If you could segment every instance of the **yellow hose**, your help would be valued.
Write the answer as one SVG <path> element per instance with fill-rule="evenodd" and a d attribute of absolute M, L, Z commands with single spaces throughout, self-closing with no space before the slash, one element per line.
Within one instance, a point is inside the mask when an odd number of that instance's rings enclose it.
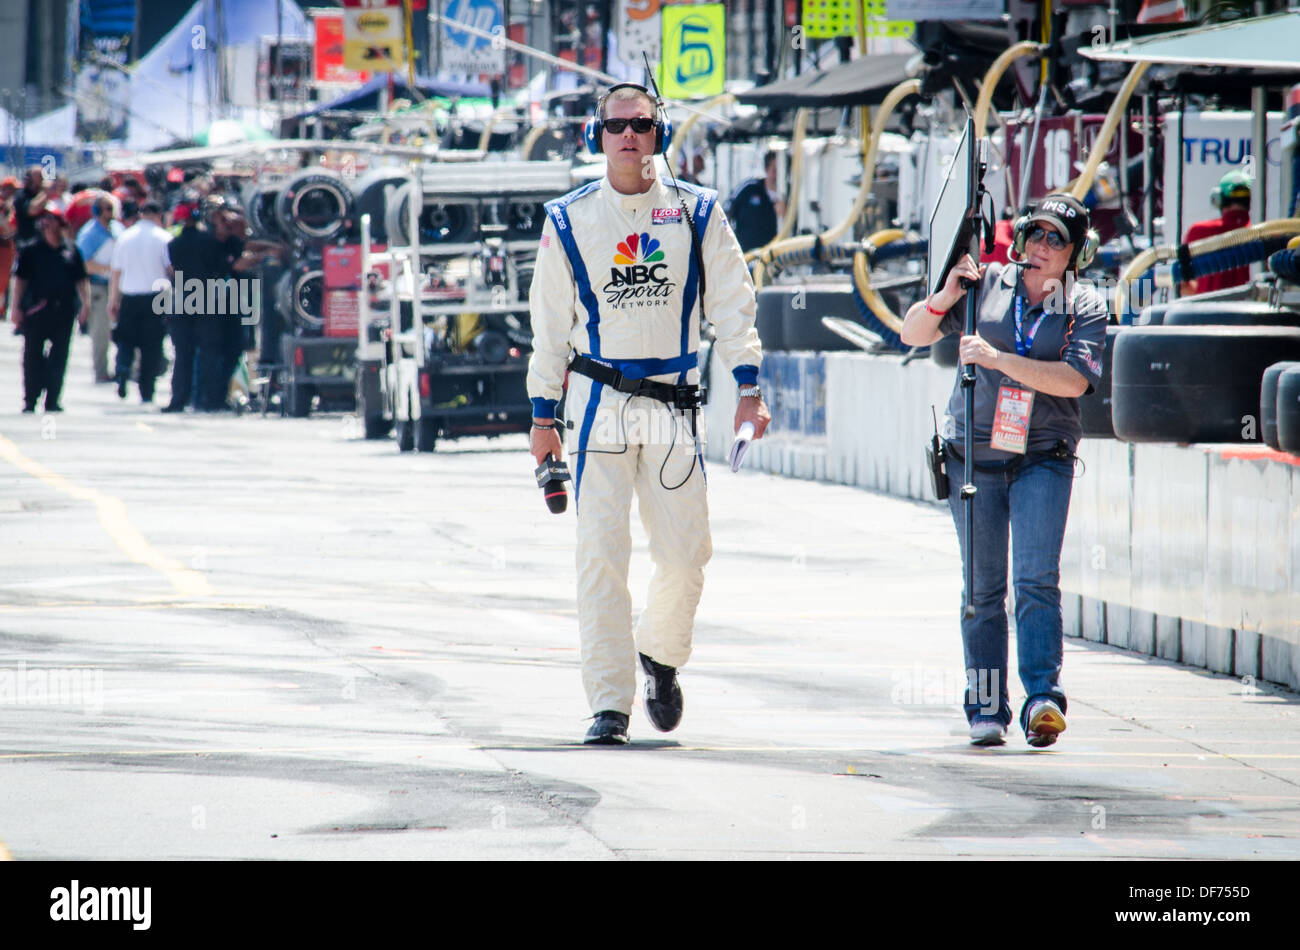
<path fill-rule="evenodd" d="M 1129 101 L 1140 79 L 1150 65 L 1147 61 L 1134 63 L 1124 83 L 1111 106 L 1103 125 L 1094 143 L 1088 160 L 1082 173 L 1068 188 L 1068 192 L 1080 202 L 1091 188 L 1098 168 L 1109 149 L 1116 130 L 1123 116 Z"/>
<path fill-rule="evenodd" d="M 1042 55 L 1048 48 L 1043 44 L 1030 41 L 1022 41 L 1010 47 L 997 57 L 984 75 L 974 114 L 975 128 L 977 137 L 983 137 L 986 133 L 988 116 L 994 91 L 1003 74 L 1013 61 L 1031 55 Z"/>
<path fill-rule="evenodd" d="M 736 100 L 735 94 L 725 93 L 704 103 L 683 122 L 680 127 L 674 128 L 672 139 L 666 158 L 667 163 L 670 170 L 675 169 L 681 147 L 685 142 L 689 132 L 695 123 L 708 111 L 713 108 L 730 104 Z"/>
<path fill-rule="evenodd" d="M 873 234 L 865 243 L 865 249 L 854 255 L 853 270 L 854 283 L 864 301 L 884 326 L 901 336 L 902 330 L 902 320 L 890 310 L 888 306 L 870 284 L 870 255 L 875 249 L 906 237 L 905 233 L 898 229 L 888 229 Z"/>
<path fill-rule="evenodd" d="M 906 97 L 920 93 L 922 82 L 918 79 L 910 79 L 899 84 L 890 91 L 878 108 L 869 146 L 866 152 L 858 195 L 851 209 L 841 222 L 820 235 L 823 244 L 834 244 L 849 231 L 861 215 L 872 188 L 879 144 L 888 120 L 899 103 Z"/>
<path fill-rule="evenodd" d="M 527 156 L 533 145 L 550 129 L 547 124 L 543 123 L 533 127 L 525 137 L 520 147 L 520 152 L 521 156 Z"/>
<path fill-rule="evenodd" d="M 772 239 L 761 247 L 752 249 L 744 255 L 747 263 L 759 258 L 765 250 L 787 239 L 792 231 L 797 218 L 799 197 L 801 188 L 803 159 L 803 145 L 809 113 L 808 108 L 804 107 L 797 111 L 794 126 L 794 134 L 791 144 L 792 162 L 788 178 L 785 213 L 776 233 Z"/>
<path fill-rule="evenodd" d="M 1188 246 L 1189 256 L 1195 257 L 1264 238 L 1285 234 L 1300 234 L 1300 218 L 1288 218 L 1266 222 L 1256 225 L 1231 231 L 1194 242 Z M 1122 315 L 1126 309 L 1129 284 L 1155 264 L 1176 258 L 1178 254 L 1178 245 L 1148 248 L 1135 257 L 1121 273 L 1116 292 L 1116 315 Z M 1289 246 L 1298 243 L 1292 240 Z"/>
<path fill-rule="evenodd" d="M 879 106 L 864 163 L 857 197 L 849 212 L 842 221 L 818 236 L 806 235 L 770 244 L 761 249 L 751 267 L 756 290 L 762 286 L 766 264 L 770 263 L 777 255 L 811 250 L 817 243 L 833 244 L 850 230 L 861 214 L 872 186 L 880 139 L 894 109 L 906 96 L 920 94 L 921 82 L 917 79 L 909 79 L 894 87 Z"/>

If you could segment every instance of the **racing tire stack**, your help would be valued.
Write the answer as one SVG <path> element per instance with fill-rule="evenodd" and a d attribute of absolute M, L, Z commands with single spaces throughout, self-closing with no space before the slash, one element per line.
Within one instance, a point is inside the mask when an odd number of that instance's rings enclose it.
<path fill-rule="evenodd" d="M 1277 442 L 1277 449 L 1295 455 L 1300 455 L 1300 365 L 1281 372 L 1278 378 L 1275 406 Z"/>
<path fill-rule="evenodd" d="M 1281 375 L 1300 366 L 1300 362 L 1292 361 L 1284 361 L 1273 364 L 1266 370 L 1261 383 L 1260 408 L 1261 427 L 1263 440 L 1270 448 L 1277 450 L 1281 449 L 1278 422 L 1279 398 L 1279 386 Z"/>
<path fill-rule="evenodd" d="M 1260 433 L 1256 418 L 1263 377 L 1268 367 L 1280 360 L 1300 359 L 1300 328 L 1266 326 L 1155 326 L 1127 328 L 1116 337 L 1112 376 L 1112 415 L 1115 434 L 1122 441 L 1187 443 L 1259 441 Z M 1279 412 L 1279 437 L 1283 419 Z"/>

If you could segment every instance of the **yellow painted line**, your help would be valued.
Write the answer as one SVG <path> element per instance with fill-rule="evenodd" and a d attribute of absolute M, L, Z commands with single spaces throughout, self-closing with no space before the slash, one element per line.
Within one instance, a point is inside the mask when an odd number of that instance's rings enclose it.
<path fill-rule="evenodd" d="M 92 489 L 75 484 L 56 472 L 27 457 L 13 442 L 0 435 L 0 457 L 15 467 L 45 482 L 57 490 L 78 500 L 92 504 L 96 507 L 101 525 L 127 557 L 162 574 L 179 593 L 192 597 L 203 597 L 212 595 L 212 589 L 205 576 L 156 551 L 130 521 L 125 504 L 121 500 Z"/>

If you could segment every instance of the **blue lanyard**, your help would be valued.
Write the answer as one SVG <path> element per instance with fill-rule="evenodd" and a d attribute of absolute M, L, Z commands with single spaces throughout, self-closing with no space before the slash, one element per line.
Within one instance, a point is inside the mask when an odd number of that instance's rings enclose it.
<path fill-rule="evenodd" d="M 1015 340 L 1018 354 L 1022 357 L 1028 357 L 1037 333 L 1047 313 L 1045 308 L 1027 334 L 1023 330 L 1023 311 L 1025 299 L 1017 293 L 1014 300 L 1014 318 Z"/>

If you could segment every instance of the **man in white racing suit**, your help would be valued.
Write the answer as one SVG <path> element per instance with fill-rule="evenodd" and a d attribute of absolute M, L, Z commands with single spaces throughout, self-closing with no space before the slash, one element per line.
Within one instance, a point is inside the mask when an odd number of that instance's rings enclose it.
<path fill-rule="evenodd" d="M 532 454 L 537 461 L 563 456 L 556 406 L 567 388 L 567 426 L 578 438 L 571 465 L 577 517 L 577 582 L 583 682 L 594 719 L 586 743 L 626 744 L 638 656 L 645 675 L 645 709 L 653 726 L 667 732 L 679 724 L 683 703 L 675 671 L 689 659 L 695 613 L 703 587 L 703 567 L 712 555 L 698 403 L 699 300 L 716 333 L 715 349 L 742 389 L 734 428 L 751 421 L 758 439 L 771 419 L 757 385 L 762 352 L 755 328 L 755 292 L 739 246 L 712 191 L 680 182 L 675 188 L 658 180 L 653 159 L 672 132 L 645 87 L 624 83 L 603 97 L 588 130 L 588 142 L 607 155 L 607 176 L 548 204 L 530 295 L 533 347 L 527 383 L 533 406 Z M 631 498 L 635 490 L 655 569 L 646 604 L 633 635 L 628 578 Z"/>

